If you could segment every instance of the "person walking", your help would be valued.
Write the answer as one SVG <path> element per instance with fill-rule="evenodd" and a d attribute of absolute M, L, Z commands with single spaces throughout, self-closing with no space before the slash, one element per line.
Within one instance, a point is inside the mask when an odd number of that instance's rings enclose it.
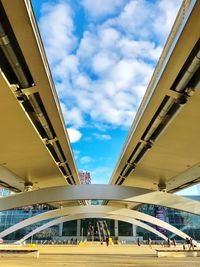
<path fill-rule="evenodd" d="M 194 250 L 194 246 L 193 239 L 191 237 L 189 240 L 189 251 L 190 249 Z"/>
<path fill-rule="evenodd" d="M 190 241 L 188 237 L 187 237 L 185 241 L 186 244 L 188 249 L 190 249 Z"/>
<path fill-rule="evenodd" d="M 176 246 L 176 241 L 174 237 L 173 239 L 173 244 L 175 248 Z"/>
<path fill-rule="evenodd" d="M 148 244 L 150 248 L 152 248 L 151 243 L 152 243 L 151 238 L 148 238 Z"/>
<path fill-rule="evenodd" d="M 109 246 L 109 238 L 110 237 L 106 236 L 106 245 Z"/>

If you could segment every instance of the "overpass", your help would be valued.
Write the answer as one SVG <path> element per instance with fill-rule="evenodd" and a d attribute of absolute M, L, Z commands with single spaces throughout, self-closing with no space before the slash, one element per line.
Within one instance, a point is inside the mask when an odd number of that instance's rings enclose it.
<path fill-rule="evenodd" d="M 32 204 L 41 201 L 59 206 L 77 205 L 80 201 L 93 198 L 83 194 L 77 197 L 78 191 L 74 192 L 72 187 L 80 183 L 75 162 L 48 64 L 32 8 L 30 0 L 1 0 L 0 5 L 0 88 L 1 103 L 0 108 L 1 137 L 0 142 L 1 149 L 0 158 L 0 184 L 18 194 L 0 200 L 1 210 Z M 128 211 L 142 203 L 148 203 L 181 209 L 181 202 L 192 213 L 199 209 L 198 203 L 178 198 L 178 208 L 173 193 L 200 181 L 200 170 L 199 154 L 200 144 L 198 140 L 199 124 L 199 106 L 200 94 L 199 90 L 200 60 L 200 16 L 200 1 L 184 1 L 182 6 L 139 109 L 112 175 L 107 193 L 111 196 L 106 198 L 99 194 L 108 206 L 117 208 L 126 208 L 125 215 L 120 213 L 116 216 L 125 216 L 128 222 Z M 127 201 L 121 197 L 116 198 L 112 197 L 113 189 L 109 189 L 111 185 L 127 192 L 130 188 L 139 192 L 137 198 L 133 193 L 133 201 L 127 205 Z M 62 195 L 54 194 L 59 186 L 68 189 L 71 197 L 62 198 Z M 101 185 L 93 191 L 93 197 L 102 189 Z M 102 207 L 99 213 L 110 216 Z M 148 191 L 153 194 L 147 199 L 144 193 Z M 43 198 L 39 198 L 40 190 L 44 190 Z M 92 207 L 88 216 L 96 214 Z M 15 198 L 23 200 L 20 205 Z M 19 206 L 9 206 L 11 202 L 17 205 Z M 89 189 L 85 191 L 90 196 Z M 77 216 L 72 212 L 71 216 Z M 50 195 L 49 190 L 53 190 Z M 32 193 L 34 197 L 30 197 Z"/>
<path fill-rule="evenodd" d="M 110 184 L 125 185 L 146 188 L 153 190 L 165 190 L 168 192 L 176 192 L 182 189 L 200 182 L 200 159 L 199 154 L 200 148 L 199 135 L 200 127 L 199 123 L 200 81 L 200 21 L 199 17 L 200 7 L 200 1 L 191 1 L 190 5 L 187 12 L 183 14 L 186 9 L 181 8 L 156 68 L 130 130 L 110 180 Z"/>
<path fill-rule="evenodd" d="M 0 185 L 9 189 L 15 192 L 32 189 L 37 189 L 47 187 L 80 183 L 69 139 L 53 81 L 31 5 L 30 1 L 6 1 L 0 2 L 0 79 L 0 96 L 1 100 L 0 111 L 1 136 L 0 141 L 1 152 L 0 153 Z"/>

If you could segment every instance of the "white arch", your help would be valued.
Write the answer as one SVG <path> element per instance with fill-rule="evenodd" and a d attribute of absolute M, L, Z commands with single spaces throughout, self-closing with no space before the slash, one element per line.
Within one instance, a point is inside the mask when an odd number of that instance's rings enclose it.
<path fill-rule="evenodd" d="M 189 212 L 195 214 L 200 215 L 200 205 L 199 201 L 195 201 L 187 198 L 169 193 L 157 191 L 152 191 L 147 189 L 135 188 L 126 186 L 110 185 L 69 185 L 71 186 L 66 186 L 46 188 L 41 189 L 17 194 L 8 197 L 0 198 L 0 211 L 11 209 L 19 207 L 27 206 L 39 203 L 49 203 L 63 201 L 75 201 L 89 199 L 96 199 L 120 201 L 134 202 L 146 204 L 160 205 L 165 207 L 177 209 L 182 211 Z"/>
<path fill-rule="evenodd" d="M 151 223 L 152 224 L 158 225 L 179 236 L 183 238 L 189 237 L 189 236 L 173 226 L 152 216 L 139 212 L 139 211 L 122 208 L 115 207 L 109 206 L 72 206 L 74 207 L 70 207 L 59 209 L 54 210 L 40 214 L 25 220 L 7 229 L 0 233 L 0 237 L 3 237 L 17 230 L 34 223 L 49 219 L 67 215 L 72 215 L 85 213 L 86 214 L 106 213 L 110 215 L 118 215 L 136 219 Z"/>
<path fill-rule="evenodd" d="M 104 218 L 109 219 L 118 220 L 130 223 L 136 225 L 149 231 L 157 235 L 162 238 L 162 239 L 167 240 L 167 237 L 149 225 L 135 219 L 126 217 L 127 216 L 114 215 L 110 215 L 105 213 L 87 214 L 82 213 L 84 214 L 79 214 L 66 216 L 53 220 L 35 229 L 26 235 L 21 239 L 18 241 L 16 242 L 23 242 L 29 238 L 30 237 L 41 231 L 54 225 L 56 225 L 60 223 L 69 221 L 73 220 L 89 218 Z"/>

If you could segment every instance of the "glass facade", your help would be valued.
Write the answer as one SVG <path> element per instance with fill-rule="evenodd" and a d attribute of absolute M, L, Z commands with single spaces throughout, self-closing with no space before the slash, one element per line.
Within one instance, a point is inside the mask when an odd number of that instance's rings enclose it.
<path fill-rule="evenodd" d="M 62 223 L 62 225 L 57 225 L 45 230 L 33 236 L 33 240 L 47 239 L 52 239 L 56 236 L 62 236 L 68 238 L 68 237 L 83 236 L 88 238 L 88 240 L 99 240 L 99 229 L 104 225 L 110 236 L 115 237 L 116 232 L 120 236 L 125 236 L 123 237 L 133 236 L 133 228 L 131 224 L 124 222 L 118 221 L 117 226 L 117 232 L 116 229 L 116 224 L 114 220 L 91 218 L 93 219 L 82 219 L 78 225 L 76 220 Z M 195 215 L 168 208 L 158 207 L 151 205 L 143 205 L 138 208 L 139 211 L 156 217 L 167 222 L 172 225 L 181 230 L 196 240 L 200 240 L 200 216 Z M 36 206 L 0 212 L 0 232 L 15 224 L 45 211 L 52 209 L 52 207 L 45 205 L 34 205 Z M 47 222 L 46 220 L 41 222 L 37 223 L 21 229 L 3 238 L 6 240 L 18 240 L 31 231 Z M 160 239 L 156 235 L 140 227 L 136 227 L 136 236 L 142 236 L 145 241 L 150 237 L 153 240 Z M 171 238 L 175 237 L 177 240 L 181 238 L 175 236 L 161 227 L 149 224 L 171 239 Z M 196 200 L 200 200 L 200 196 L 193 196 L 192 198 Z"/>
<path fill-rule="evenodd" d="M 133 234 L 132 224 L 120 221 L 118 223 L 118 232 L 120 236 L 132 236 Z"/>
<path fill-rule="evenodd" d="M 6 229 L 22 221 L 38 214 L 45 212 L 52 209 L 52 207 L 45 205 L 34 205 L 36 206 L 23 207 L 25 208 L 11 210 L 0 212 L 0 232 L 4 231 Z M 9 240 L 17 240 L 21 238 L 25 235 L 27 234 L 38 227 L 49 221 L 50 220 L 48 220 L 33 224 L 27 227 L 20 229 L 17 231 L 12 233 L 4 238 L 4 239 Z M 58 229 L 58 226 L 53 227 Z M 35 235 L 36 239 L 37 235 Z"/>
<path fill-rule="evenodd" d="M 156 214 L 158 207 L 154 206 L 155 205 L 143 205 L 137 210 L 144 213 L 154 216 L 170 224 L 179 229 L 190 236 L 194 239 L 196 240 L 200 240 L 200 216 L 189 213 L 188 213 L 173 209 L 161 207 L 159 207 L 163 212 L 163 214 L 162 218 L 159 218 Z M 145 230 L 139 227 L 137 227 L 137 234 L 143 236 L 145 240 L 149 237 L 155 240 L 160 238 L 155 235 L 155 234 L 148 232 Z M 169 237 L 170 239 L 174 237 L 176 238 L 174 234 L 162 228 L 151 225 L 153 227 L 157 230 L 161 232 L 165 235 Z M 193 200 L 200 201 L 200 196 L 187 196 L 188 198 L 192 198 Z M 181 239 L 178 236 L 177 239 Z"/>
<path fill-rule="evenodd" d="M 63 225 L 62 236 L 76 236 L 77 234 L 77 220 L 73 220 L 73 221 L 64 222 Z"/>
<path fill-rule="evenodd" d="M 114 222 L 113 220 L 105 219 L 99 219 L 93 218 L 91 219 L 85 219 L 81 220 L 81 228 L 80 226 L 81 231 L 81 235 L 86 236 L 88 239 L 93 240 L 99 240 L 99 223 L 102 224 L 102 222 L 105 223 L 106 227 L 106 231 L 110 232 L 109 233 L 109 235 L 114 236 Z"/>

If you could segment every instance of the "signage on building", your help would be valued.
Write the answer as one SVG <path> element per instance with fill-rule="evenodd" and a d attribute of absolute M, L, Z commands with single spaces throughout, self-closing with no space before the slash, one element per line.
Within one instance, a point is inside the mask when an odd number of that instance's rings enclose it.
<path fill-rule="evenodd" d="M 162 220 L 162 221 L 166 221 L 166 212 L 164 208 L 160 207 L 155 207 L 154 210 L 154 214 L 156 218 Z M 157 230 L 161 233 L 166 233 L 167 230 L 163 228 L 160 226 L 156 226 L 156 230 Z"/>

